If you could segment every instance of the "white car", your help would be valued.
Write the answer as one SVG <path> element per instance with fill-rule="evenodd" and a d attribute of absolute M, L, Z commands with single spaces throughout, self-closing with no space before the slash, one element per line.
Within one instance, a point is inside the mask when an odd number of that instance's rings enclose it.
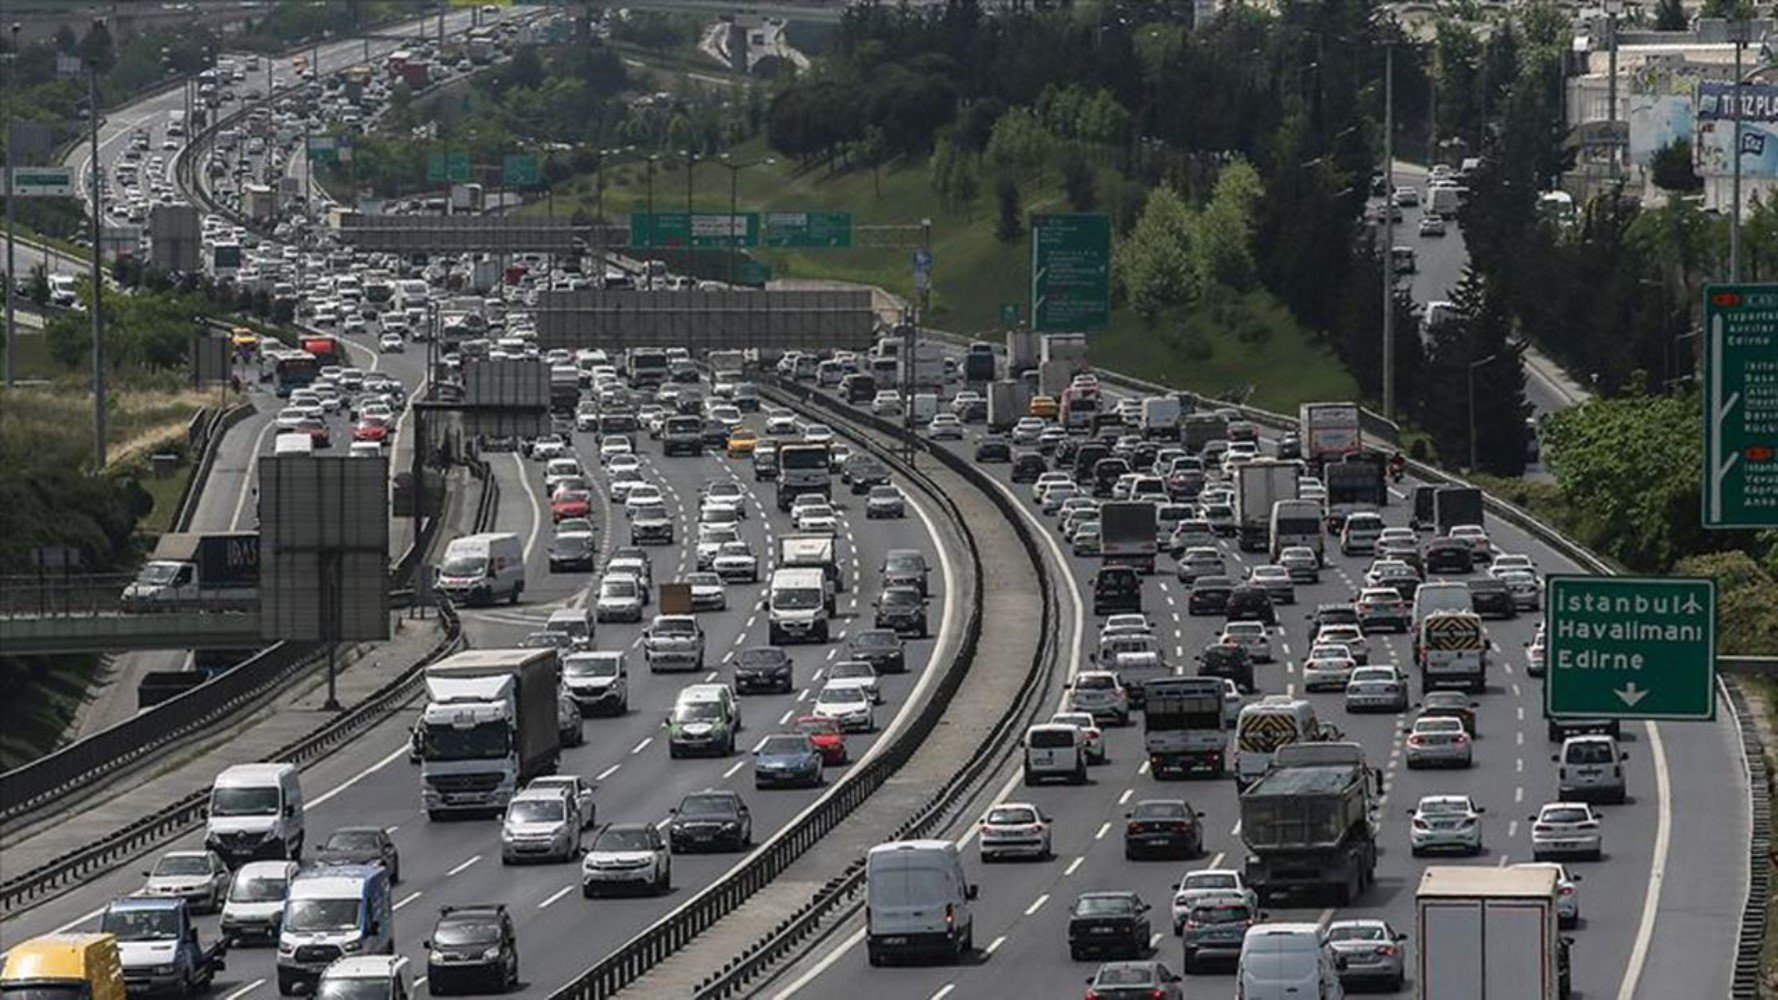
<path fill-rule="evenodd" d="M 1142 613 L 1119 613 L 1108 615 L 1100 630 L 1100 640 L 1112 635 L 1125 635 L 1132 634 L 1153 635 L 1156 626 Z"/>
<path fill-rule="evenodd" d="M 1357 665 L 1368 665 L 1369 661 L 1370 646 L 1360 627 L 1354 624 L 1329 624 L 1321 627 L 1314 638 L 1313 645 L 1344 645 Z"/>
<path fill-rule="evenodd" d="M 800 504 L 791 517 L 796 530 L 800 532 L 819 532 L 832 533 L 836 531 L 838 526 L 837 517 L 832 507 L 824 503 Z"/>
<path fill-rule="evenodd" d="M 1023 417 L 1018 420 L 1011 430 L 1011 442 L 1016 445 L 1029 445 L 1036 444 L 1047 423 L 1040 418 L 1032 417 Z"/>
<path fill-rule="evenodd" d="M 1244 698 L 1236 681 L 1230 678 L 1221 678 L 1223 689 L 1223 715 L 1225 724 L 1232 729 L 1238 721 L 1240 713 L 1246 703 Z"/>
<path fill-rule="evenodd" d="M 147 879 L 139 893 L 146 896 L 183 899 L 192 911 L 212 912 L 220 910 L 227 896 L 231 878 L 228 867 L 214 852 L 203 850 L 175 850 L 162 855 L 151 870 L 146 873 Z"/>
<path fill-rule="evenodd" d="M 686 575 L 684 582 L 689 585 L 692 610 L 727 610 L 726 592 L 722 578 L 716 572 L 695 572 Z"/>
<path fill-rule="evenodd" d="M 1175 888 L 1171 903 L 1173 931 L 1176 936 L 1182 934 L 1185 917 L 1197 900 L 1230 895 L 1241 895 L 1257 910 L 1259 903 L 1258 894 L 1246 884 L 1243 875 L 1239 870 L 1208 868 L 1187 872 Z"/>
<path fill-rule="evenodd" d="M 1057 712 L 1048 720 L 1050 724 L 1061 725 L 1071 725 L 1080 730 L 1085 741 L 1086 756 L 1089 764 L 1104 763 L 1107 757 L 1104 741 L 1103 731 L 1092 714 L 1085 712 Z"/>
<path fill-rule="evenodd" d="M 645 595 L 640 580 L 628 574 L 618 575 L 608 573 L 601 581 L 595 604 L 595 614 L 597 621 L 623 621 L 640 622 L 643 617 Z"/>
<path fill-rule="evenodd" d="M 1431 766 L 1452 766 L 1468 769 L 1473 763 L 1471 741 L 1460 718 L 1445 716 L 1426 716 L 1416 720 L 1406 739 L 1405 762 L 1409 769 Z"/>
<path fill-rule="evenodd" d="M 1052 821 L 1038 806 L 1027 803 L 1002 803 L 991 808 L 979 824 L 979 848 L 981 860 L 985 862 L 1013 856 L 1028 856 L 1043 860 L 1052 856 Z"/>
<path fill-rule="evenodd" d="M 813 713 L 816 717 L 834 719 L 844 732 L 873 732 L 876 728 L 874 705 L 867 690 L 856 684 L 842 682 L 825 684 L 814 700 Z"/>
<path fill-rule="evenodd" d="M 1469 545 L 1476 561 L 1492 561 L 1492 544 L 1484 528 L 1479 525 L 1455 525 L 1450 529 L 1449 537 L 1454 540 L 1462 541 Z"/>
<path fill-rule="evenodd" d="M 1544 805 L 1531 820 L 1532 849 L 1533 859 L 1539 861 L 1561 857 L 1580 857 L 1598 861 L 1602 856 L 1602 839 L 1599 817 L 1589 804 L 1581 802 L 1552 802 Z"/>
<path fill-rule="evenodd" d="M 874 415 L 883 416 L 898 415 L 902 409 L 902 403 L 901 394 L 896 390 L 879 390 L 873 399 L 871 405 L 871 411 Z"/>
<path fill-rule="evenodd" d="M 611 457 L 609 461 L 603 463 L 607 471 L 608 475 L 615 476 L 633 473 L 640 474 L 643 464 L 641 457 L 632 453 L 623 453 Z"/>
<path fill-rule="evenodd" d="M 1302 677 L 1305 690 L 1310 691 L 1332 690 L 1345 691 L 1358 665 L 1345 645 L 1317 643 L 1311 647 L 1302 664 Z"/>
<path fill-rule="evenodd" d="M 766 417 L 764 428 L 767 436 L 794 436 L 797 432 L 797 419 L 794 414 L 786 412 L 775 412 Z"/>
<path fill-rule="evenodd" d="M 1578 874 L 1569 872 L 1565 866 L 1556 862 L 1527 862 L 1513 865 L 1514 868 L 1533 869 L 1549 869 L 1557 874 L 1557 889 L 1558 893 L 1557 908 L 1559 924 L 1562 928 L 1572 928 L 1578 924 L 1581 910 L 1577 884 L 1583 878 Z"/>
<path fill-rule="evenodd" d="M 945 413 L 939 413 L 932 418 L 928 426 L 928 436 L 934 440 L 960 440 L 964 437 L 965 428 L 962 422 L 955 414 Z"/>
<path fill-rule="evenodd" d="M 1502 572 L 1510 570 L 1518 570 L 1532 573 L 1536 573 L 1536 567 L 1530 555 L 1502 553 L 1495 556 L 1489 567 L 1490 574 L 1497 576 Z"/>
<path fill-rule="evenodd" d="M 1539 611 L 1542 605 L 1543 585 L 1541 578 L 1531 571 L 1518 569 L 1500 570 L 1491 566 L 1491 572 L 1494 577 L 1506 585 L 1516 609 L 1526 611 Z"/>
<path fill-rule="evenodd" d="M 1120 726 L 1129 724 L 1131 710 L 1127 693 L 1114 671 L 1082 671 L 1068 685 L 1067 707 L 1069 711 L 1087 714 L 1096 720 L 1106 720 Z"/>
<path fill-rule="evenodd" d="M 405 349 L 405 341 L 399 333 L 393 332 L 384 332 L 379 336 L 378 345 L 380 353 L 403 353 Z"/>
<path fill-rule="evenodd" d="M 865 689 L 870 696 L 873 704 L 882 705 L 884 701 L 878 675 L 871 663 L 861 660 L 843 660 L 834 663 L 828 670 L 826 675 L 829 682 L 849 682 Z"/>
<path fill-rule="evenodd" d="M 668 846 L 660 831 L 652 823 L 613 823 L 601 830 L 582 859 L 581 885 L 583 896 L 591 898 L 610 887 L 639 887 L 658 895 L 671 891 L 671 858 Z"/>
<path fill-rule="evenodd" d="M 732 541 L 721 544 L 711 561 L 711 569 L 724 581 L 756 583 L 759 579 L 758 559 L 745 541 Z"/>
<path fill-rule="evenodd" d="M 550 458 L 546 464 L 544 474 L 545 491 L 552 494 L 567 480 L 583 478 L 583 471 L 578 461 L 573 458 Z"/>
<path fill-rule="evenodd" d="M 716 502 L 731 505 L 738 509 L 743 520 L 747 516 L 746 509 L 745 494 L 739 482 L 718 480 L 707 484 L 702 491 L 704 503 Z"/>
<path fill-rule="evenodd" d="M 1400 712 L 1407 709 L 1409 696 L 1407 680 L 1396 667 L 1391 665 L 1358 667 L 1353 670 L 1344 690 L 1346 712 L 1376 710 Z"/>
<path fill-rule="evenodd" d="M 1238 645 L 1246 649 L 1250 659 L 1258 663 L 1268 663 L 1276 661 L 1271 634 L 1263 622 L 1251 621 L 1226 622 L 1219 639 L 1220 643 L 1226 645 Z"/>
<path fill-rule="evenodd" d="M 698 527 L 698 533 L 695 551 L 696 567 L 701 570 L 714 569 L 713 563 L 723 546 L 728 543 L 741 541 L 738 527 L 731 524 L 718 524 L 700 523 Z"/>
<path fill-rule="evenodd" d="M 1423 795 L 1415 809 L 1411 810 L 1410 846 L 1412 855 L 1419 858 L 1432 851 L 1451 850 L 1470 855 L 1479 855 L 1483 849 L 1482 809 L 1467 794 Z"/>
<path fill-rule="evenodd" d="M 632 454 L 635 450 L 629 438 L 617 435 L 609 435 L 601 439 L 599 447 L 600 464 L 608 464 L 613 457 L 622 454 Z"/>

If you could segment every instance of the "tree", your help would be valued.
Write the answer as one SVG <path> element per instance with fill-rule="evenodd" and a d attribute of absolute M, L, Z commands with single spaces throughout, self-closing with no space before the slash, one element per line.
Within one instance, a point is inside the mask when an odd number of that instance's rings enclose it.
<path fill-rule="evenodd" d="M 996 228 L 996 238 L 1003 243 L 1010 243 L 1019 239 L 1023 233 L 1023 223 L 1020 191 L 1017 182 L 1011 177 L 1002 176 L 997 183 L 996 192 L 998 207 L 998 220 Z"/>
<path fill-rule="evenodd" d="M 546 72 L 535 45 L 521 45 L 516 50 L 507 71 L 507 79 L 515 86 L 530 90 L 534 90 L 542 86 L 546 78 Z"/>
<path fill-rule="evenodd" d="M 1688 26 L 1688 17 L 1680 0 L 1660 0 L 1656 9 L 1655 28 L 1660 31 L 1684 31 Z"/>
<path fill-rule="evenodd" d="M 1652 179 L 1656 185 L 1668 191 L 1681 192 L 1695 192 L 1703 189 L 1703 179 L 1694 171 L 1691 142 L 1684 138 L 1677 138 L 1655 152 L 1651 162 Z"/>
<path fill-rule="evenodd" d="M 995 124 L 987 145 L 986 158 L 996 169 L 1023 179 L 1039 178 L 1052 146 L 1052 139 L 1029 109 L 1012 107 Z"/>
<path fill-rule="evenodd" d="M 1063 189 L 1071 208 L 1077 212 L 1086 212 L 1095 207 L 1097 202 L 1096 177 L 1092 167 L 1078 150 L 1071 148 L 1062 156 L 1061 167 Z"/>
<path fill-rule="evenodd" d="M 1517 476 L 1523 472 L 1527 448 L 1529 405 L 1524 398 L 1524 372 L 1520 348 L 1510 341 L 1512 318 L 1504 297 L 1487 278 L 1472 268 L 1467 270 L 1453 293 L 1454 315 L 1439 322 L 1431 331 L 1431 350 L 1426 373 L 1417 383 L 1422 421 L 1445 460 L 1468 463 L 1473 428 L 1477 468 L 1500 475 Z"/>
<path fill-rule="evenodd" d="M 102 75 L 110 71 L 117 60 L 112 36 L 105 20 L 95 20 L 85 36 L 81 39 L 78 49 L 80 55 Z"/>
<path fill-rule="evenodd" d="M 68 23 L 64 22 L 56 28 L 53 38 L 53 42 L 56 52 L 66 54 L 75 54 L 78 43 L 78 39 L 73 29 Z"/>
<path fill-rule="evenodd" d="M 1244 160 L 1237 160 L 1222 169 L 1217 178 L 1211 199 L 1198 218 L 1196 250 L 1198 282 L 1203 287 L 1219 284 L 1243 291 L 1254 282 L 1256 269 L 1253 253 L 1255 212 L 1264 195 L 1264 187 L 1256 170 Z"/>
<path fill-rule="evenodd" d="M 41 262 L 32 266 L 30 273 L 29 282 L 26 293 L 27 298 L 41 309 L 48 304 L 50 293 L 47 269 Z"/>
<path fill-rule="evenodd" d="M 1114 251 L 1114 271 L 1132 308 L 1146 321 L 1153 323 L 1166 308 L 1190 303 L 1198 294 L 1197 272 L 1194 261 L 1197 238 L 1195 221 L 1183 200 L 1170 186 L 1164 184 L 1151 192 L 1135 225 Z"/>

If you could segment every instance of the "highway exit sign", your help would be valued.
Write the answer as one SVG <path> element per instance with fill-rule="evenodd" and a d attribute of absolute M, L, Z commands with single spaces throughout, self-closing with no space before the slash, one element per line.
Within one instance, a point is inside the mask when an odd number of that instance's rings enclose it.
<path fill-rule="evenodd" d="M 1545 615 L 1546 671 L 1544 688 L 1546 716 L 1557 719 L 1709 720 L 1715 717 L 1715 585 L 1708 579 L 1558 575 L 1547 578 Z"/>
<path fill-rule="evenodd" d="M 1778 284 L 1707 285 L 1704 294 L 1704 424 L 1703 527 L 1710 529 L 1778 527 Z"/>

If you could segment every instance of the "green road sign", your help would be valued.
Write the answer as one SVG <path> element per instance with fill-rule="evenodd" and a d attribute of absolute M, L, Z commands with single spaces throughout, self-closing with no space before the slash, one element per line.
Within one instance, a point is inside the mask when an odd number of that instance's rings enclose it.
<path fill-rule="evenodd" d="M 504 156 L 503 167 L 503 183 L 509 187 L 534 187 L 539 185 L 541 181 L 539 158 L 532 154 L 513 154 Z"/>
<path fill-rule="evenodd" d="M 1551 718 L 1694 720 L 1713 719 L 1715 704 L 1715 586 L 1709 579 L 1553 575 L 1547 578 L 1545 710 Z"/>
<path fill-rule="evenodd" d="M 446 180 L 453 182 L 468 182 L 471 178 L 471 167 L 469 154 L 465 152 L 454 152 L 446 155 Z"/>
<path fill-rule="evenodd" d="M 767 212 L 764 217 L 764 246 L 779 248 L 846 248 L 852 246 L 852 214 L 842 212 Z"/>
<path fill-rule="evenodd" d="M 310 136 L 306 144 L 306 155 L 312 162 L 339 162 L 338 147 L 335 137 L 329 136 Z"/>
<path fill-rule="evenodd" d="M 11 169 L 11 191 L 15 197 L 67 197 L 73 195 L 73 169 L 68 167 L 16 167 Z"/>
<path fill-rule="evenodd" d="M 1039 332 L 1077 332 L 1106 327 L 1110 310 L 1110 218 L 1101 214 L 1035 215 L 1032 225 L 1031 327 Z"/>
<path fill-rule="evenodd" d="M 1019 303 L 1009 302 L 999 305 L 999 325 L 1003 327 L 1012 327 L 1019 325 L 1021 313 Z"/>
<path fill-rule="evenodd" d="M 1704 292 L 1704 479 L 1703 527 L 1711 529 L 1778 527 L 1778 284 L 1707 285 Z"/>
<path fill-rule="evenodd" d="M 732 216 L 726 213 L 695 213 L 689 216 L 685 212 L 631 213 L 630 244 L 631 248 L 724 248 L 728 247 L 753 248 L 760 246 L 760 216 L 756 213 L 743 213 Z"/>

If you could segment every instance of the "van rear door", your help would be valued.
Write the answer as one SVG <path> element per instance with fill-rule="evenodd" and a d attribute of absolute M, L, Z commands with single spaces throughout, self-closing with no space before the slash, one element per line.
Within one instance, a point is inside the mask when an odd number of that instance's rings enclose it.
<path fill-rule="evenodd" d="M 867 889 L 871 930 L 876 935 L 944 934 L 948 929 L 947 904 L 953 909 L 962 899 L 942 865 L 942 858 L 936 855 L 929 857 L 898 858 L 889 866 L 870 870 Z"/>

